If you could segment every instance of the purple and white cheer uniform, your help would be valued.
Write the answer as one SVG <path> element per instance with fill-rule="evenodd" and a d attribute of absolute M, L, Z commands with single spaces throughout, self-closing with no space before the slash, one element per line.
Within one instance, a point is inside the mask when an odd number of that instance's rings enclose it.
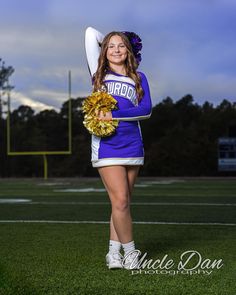
<path fill-rule="evenodd" d="M 117 105 L 118 109 L 112 111 L 112 117 L 119 120 L 119 124 L 114 134 L 107 137 L 99 137 L 92 135 L 91 147 L 92 151 L 92 155 L 91 159 L 93 167 L 99 167 L 115 165 L 143 165 L 144 161 L 144 153 L 142 137 L 139 120 L 148 119 L 151 115 L 152 105 L 148 83 L 146 77 L 142 72 L 138 72 L 141 78 L 141 83 L 144 95 L 138 103 L 135 87 L 135 82 L 130 77 L 122 75 L 109 71 L 105 77 L 104 82 L 107 88 L 107 92 L 113 96 L 117 101 Z M 95 73 L 97 69 L 97 64 L 100 51 L 99 43 L 101 43 L 103 39 L 103 34 L 90 27 L 86 29 L 85 40 L 85 45 L 88 64 L 91 75 Z"/>

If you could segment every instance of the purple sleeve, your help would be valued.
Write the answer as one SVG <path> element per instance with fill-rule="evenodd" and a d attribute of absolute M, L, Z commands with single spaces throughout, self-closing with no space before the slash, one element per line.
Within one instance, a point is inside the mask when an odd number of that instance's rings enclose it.
<path fill-rule="evenodd" d="M 147 119 L 151 116 L 152 108 L 152 104 L 151 100 L 149 87 L 148 82 L 146 77 L 143 73 L 139 72 L 139 73 L 141 77 L 141 85 L 144 92 L 144 95 L 138 105 L 130 108 L 119 110 L 113 110 L 112 113 L 112 118 L 124 121 L 131 121 Z"/>

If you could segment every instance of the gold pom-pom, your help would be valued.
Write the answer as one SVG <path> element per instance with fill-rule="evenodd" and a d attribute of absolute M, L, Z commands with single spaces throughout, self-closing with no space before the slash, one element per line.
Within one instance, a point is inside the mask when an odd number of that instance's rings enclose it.
<path fill-rule="evenodd" d="M 114 133 L 116 128 L 118 125 L 119 121 L 113 119 L 109 121 L 99 120 L 96 114 L 96 111 L 101 111 L 105 113 L 117 108 L 116 106 L 117 102 L 111 95 L 104 91 L 98 91 L 94 92 L 83 101 L 82 110 L 85 114 L 83 123 L 84 125 L 90 133 L 100 137 L 110 136 Z"/>

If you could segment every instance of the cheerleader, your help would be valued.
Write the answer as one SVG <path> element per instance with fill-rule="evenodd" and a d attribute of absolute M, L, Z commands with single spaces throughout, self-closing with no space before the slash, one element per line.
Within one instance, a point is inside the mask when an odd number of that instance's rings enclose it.
<path fill-rule="evenodd" d="M 93 90 L 96 91 L 104 90 L 115 98 L 118 108 L 107 113 L 97 112 L 98 119 L 106 121 L 114 119 L 120 121 L 114 134 L 106 137 L 99 137 L 92 134 L 91 145 L 92 155 L 91 157 L 92 165 L 97 168 L 100 176 L 109 196 L 112 208 L 110 222 L 110 233 L 109 250 L 106 256 L 106 263 L 109 269 L 120 268 L 130 269 L 134 268 L 138 261 L 137 254 L 133 238 L 132 227 L 132 220 L 130 210 L 131 197 L 134 184 L 139 172 L 140 166 L 144 164 L 144 153 L 142 137 L 139 120 L 147 119 L 151 116 L 152 106 L 149 88 L 146 76 L 141 72 L 137 70 L 141 57 L 140 51 L 142 47 L 141 40 L 136 34 L 128 32 L 111 32 L 104 37 L 103 34 L 91 27 L 87 27 L 85 35 L 85 46 L 88 65 L 93 83 Z M 124 253 L 122 257 L 120 252 L 122 247 Z"/>

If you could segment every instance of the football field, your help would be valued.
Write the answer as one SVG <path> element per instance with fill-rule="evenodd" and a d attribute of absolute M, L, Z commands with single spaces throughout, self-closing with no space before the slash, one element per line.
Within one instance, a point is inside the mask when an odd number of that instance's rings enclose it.
<path fill-rule="evenodd" d="M 131 208 L 134 225 L 134 238 L 136 246 L 150 263 L 138 270 L 108 270 L 105 264 L 105 256 L 108 248 L 110 212 L 111 208 L 107 194 L 99 178 L 51 179 L 0 179 L 0 295 L 44 295 L 91 294 L 162 295 L 236 295 L 235 273 L 236 269 L 236 178 L 139 178 L 135 185 Z"/>

